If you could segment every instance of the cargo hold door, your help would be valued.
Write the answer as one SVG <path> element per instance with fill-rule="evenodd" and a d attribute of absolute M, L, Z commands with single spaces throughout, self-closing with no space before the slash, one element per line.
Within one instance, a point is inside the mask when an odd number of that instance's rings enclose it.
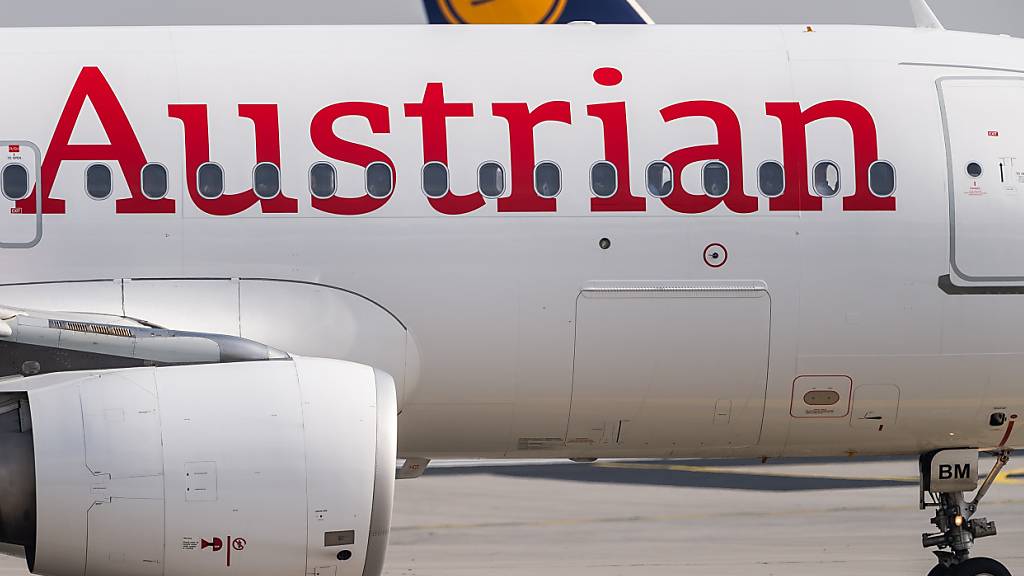
<path fill-rule="evenodd" d="M 770 300 L 766 286 L 758 282 L 717 283 L 689 282 L 657 285 L 602 285 L 585 288 L 578 297 L 572 400 L 567 447 L 580 455 L 644 451 L 672 451 L 677 454 L 703 449 L 748 446 L 758 442 L 763 417 L 769 356 Z"/>

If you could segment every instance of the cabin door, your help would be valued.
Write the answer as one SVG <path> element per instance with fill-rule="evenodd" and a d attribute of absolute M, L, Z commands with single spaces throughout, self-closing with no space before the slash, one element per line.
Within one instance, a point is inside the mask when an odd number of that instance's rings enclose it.
<path fill-rule="evenodd" d="M 43 223 L 42 195 L 33 193 L 40 179 L 41 158 L 39 149 L 35 144 L 25 141 L 0 141 L 0 248 L 28 248 L 34 246 L 41 240 Z"/>
<path fill-rule="evenodd" d="M 1006 77 L 954 77 L 941 79 L 938 85 L 941 100 L 946 143 L 949 178 L 948 188 L 950 217 L 951 269 L 956 277 L 965 282 L 1024 282 L 1024 108 L 1024 78 Z"/>

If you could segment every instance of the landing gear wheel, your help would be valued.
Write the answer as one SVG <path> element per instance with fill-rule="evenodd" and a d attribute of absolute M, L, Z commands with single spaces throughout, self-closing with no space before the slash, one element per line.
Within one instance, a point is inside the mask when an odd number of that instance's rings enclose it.
<path fill-rule="evenodd" d="M 969 558 L 976 539 L 997 535 L 995 522 L 975 516 L 980 503 L 1010 459 L 1011 451 L 1005 450 L 990 453 L 998 458 L 979 488 L 977 476 L 966 478 L 978 466 L 977 451 L 969 449 L 941 451 L 921 456 L 922 477 L 920 505 L 922 510 L 931 507 L 937 509 L 931 523 L 938 529 L 938 533 L 926 533 L 922 535 L 922 542 L 925 548 L 938 548 L 932 552 L 938 557 L 938 564 L 929 572 L 929 576 L 1011 576 L 1009 570 L 998 561 L 988 558 Z M 942 467 L 952 470 L 966 470 L 967 474 L 956 480 L 943 476 Z M 968 501 L 964 492 L 969 489 L 977 489 L 973 499 Z"/>
<path fill-rule="evenodd" d="M 964 562 L 955 568 L 955 571 L 951 572 L 954 576 L 1012 576 L 1004 565 L 994 559 L 978 557 L 980 558 L 972 558 Z"/>

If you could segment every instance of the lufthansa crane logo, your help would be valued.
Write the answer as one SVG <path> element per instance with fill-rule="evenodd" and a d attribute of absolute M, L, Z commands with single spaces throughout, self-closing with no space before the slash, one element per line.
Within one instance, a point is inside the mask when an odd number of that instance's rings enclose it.
<path fill-rule="evenodd" d="M 453 24 L 550 24 L 558 21 L 564 10 L 568 0 L 436 0 L 446 19 Z"/>

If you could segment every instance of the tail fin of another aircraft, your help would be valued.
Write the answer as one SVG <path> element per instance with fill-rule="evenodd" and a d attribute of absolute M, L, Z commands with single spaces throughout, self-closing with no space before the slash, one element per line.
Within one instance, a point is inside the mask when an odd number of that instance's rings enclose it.
<path fill-rule="evenodd" d="M 651 19 L 635 0 L 423 0 L 430 24 L 543 24 L 566 23 L 576 21 L 590 21 L 606 24 L 654 24 Z"/>
<path fill-rule="evenodd" d="M 943 26 L 929 6 L 926 0 L 911 0 L 911 7 L 914 15 L 915 23 L 918 28 L 927 28 L 931 29 L 944 30 Z"/>

